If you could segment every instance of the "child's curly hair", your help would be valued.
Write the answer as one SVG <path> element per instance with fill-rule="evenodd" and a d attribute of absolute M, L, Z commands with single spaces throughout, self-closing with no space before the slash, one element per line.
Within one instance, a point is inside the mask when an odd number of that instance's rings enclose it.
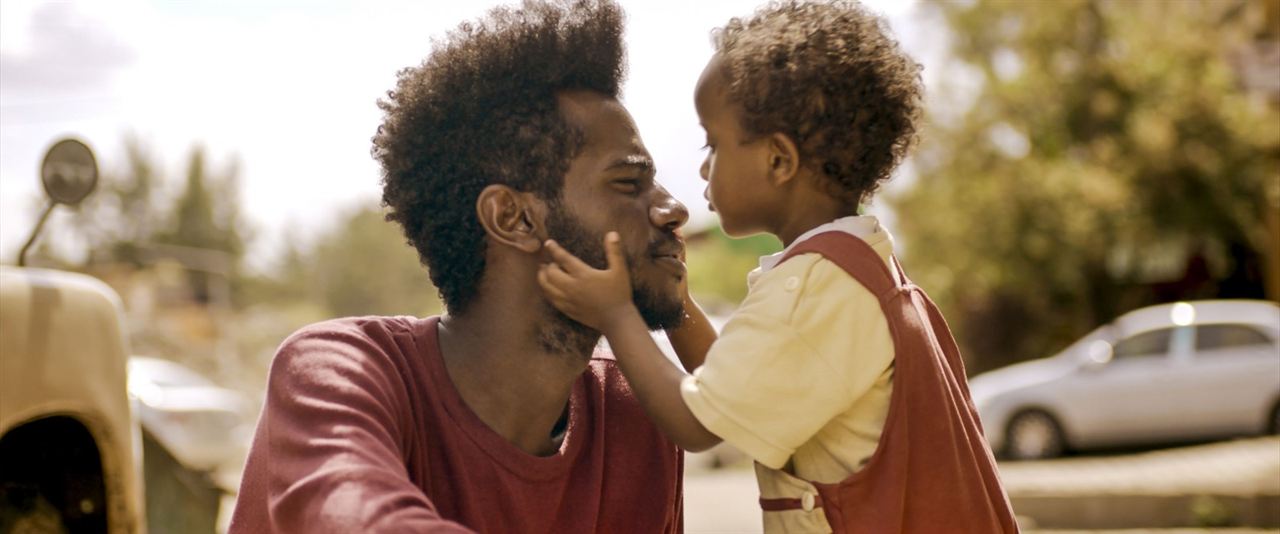
<path fill-rule="evenodd" d="M 712 34 L 714 47 L 728 65 L 730 99 L 743 107 L 742 126 L 751 137 L 780 133 L 790 136 L 798 145 L 802 164 L 828 179 L 829 191 L 852 204 L 866 201 L 891 174 L 914 141 L 923 92 L 919 65 L 906 55 L 891 36 L 885 21 L 854 1 L 840 0 L 821 2 L 789 0 L 771 2 L 747 19 L 735 18 Z"/>
<path fill-rule="evenodd" d="M 485 234 L 477 218 L 474 203 L 485 186 L 501 183 L 551 202 L 559 200 L 569 163 L 582 147 L 582 134 L 568 125 L 559 111 L 556 94 L 569 90 L 591 90 L 617 99 L 624 71 L 623 12 L 612 0 L 526 0 L 519 9 L 496 8 L 480 21 L 463 23 L 435 44 L 433 51 L 421 65 L 400 70 L 395 88 L 378 104 L 386 116 L 373 138 L 372 155 L 382 165 L 383 205 L 390 209 L 386 219 L 398 222 L 426 266 L 448 310 L 460 314 L 474 297 L 485 268 Z"/>

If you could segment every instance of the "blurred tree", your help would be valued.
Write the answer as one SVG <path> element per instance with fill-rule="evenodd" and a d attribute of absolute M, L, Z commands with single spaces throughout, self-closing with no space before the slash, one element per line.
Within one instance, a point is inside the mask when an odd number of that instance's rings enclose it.
<path fill-rule="evenodd" d="M 179 245 L 220 250 L 237 257 L 243 255 L 245 234 L 238 206 L 238 164 L 232 163 L 221 176 L 209 178 L 203 148 L 195 147 L 189 158 L 185 187 L 169 216 L 171 230 L 158 235 L 160 241 Z"/>
<path fill-rule="evenodd" d="M 322 303 L 325 315 L 330 317 L 375 314 L 394 314 L 425 315 L 439 313 L 442 307 L 425 268 L 419 262 L 416 252 L 404 239 L 397 226 L 384 220 L 382 211 L 374 207 L 357 207 L 340 217 L 336 226 L 318 235 L 311 246 L 304 245 L 300 237 L 292 233 L 285 236 L 287 244 L 281 251 L 271 286 L 264 289 L 260 296 L 269 296 L 276 304 L 311 300 Z"/>
<path fill-rule="evenodd" d="M 1261 262 L 1269 248 L 1279 246 L 1264 224 L 1277 184 L 1276 170 L 1280 160 L 1280 112 L 1243 93 L 1227 58 L 1231 49 L 1252 36 L 1243 19 L 1255 1 L 1009 1 L 979 0 L 971 2 L 929 2 L 924 14 L 940 18 L 950 30 L 953 62 L 944 70 L 941 94 L 930 100 L 930 116 L 915 163 L 919 176 L 913 187 L 889 200 L 896 209 L 912 276 L 936 298 L 956 327 L 973 373 L 1022 359 L 1046 356 L 1095 327 L 1132 308 L 1164 300 L 1226 296 L 1262 297 Z"/>
<path fill-rule="evenodd" d="M 746 275 L 758 266 L 758 257 L 780 251 L 782 247 L 777 238 L 766 233 L 740 239 L 729 238 L 717 224 L 703 230 L 687 233 L 689 283 L 691 291 L 700 303 L 709 313 L 728 315 L 745 297 L 747 292 Z"/>
<path fill-rule="evenodd" d="M 135 135 L 129 134 L 124 139 L 125 168 L 120 171 L 103 170 L 97 190 L 87 198 L 75 212 L 72 221 L 75 230 L 86 242 L 88 253 L 86 264 L 124 262 L 138 267 L 145 263 L 141 247 L 152 240 L 153 234 L 160 225 L 160 211 L 157 206 L 164 178 L 156 173 L 157 164 L 152 153 Z"/>
<path fill-rule="evenodd" d="M 239 165 L 234 161 L 219 175 L 211 176 L 207 168 L 203 147 L 193 147 L 188 163 L 185 186 L 167 217 L 166 229 L 154 235 L 155 242 L 182 248 L 167 248 L 163 254 L 177 257 L 188 270 L 188 276 L 193 293 L 199 302 L 208 302 L 215 297 L 216 284 L 229 284 L 233 288 L 237 285 L 247 237 L 250 232 L 239 210 L 238 185 Z"/>
<path fill-rule="evenodd" d="M 210 173 L 203 148 L 194 146 L 186 163 L 186 183 L 174 184 L 165 180 L 163 161 L 133 134 L 124 138 L 124 165 L 120 168 L 105 167 L 98 188 L 73 215 L 71 232 L 85 245 L 86 255 L 63 264 L 84 271 L 114 286 L 126 301 L 132 348 L 136 351 L 174 359 L 224 380 L 228 364 L 236 357 L 233 326 L 237 293 L 244 288 L 247 280 L 240 267 L 251 229 L 239 211 L 238 166 L 234 161 L 217 173 Z M 172 185 L 181 185 L 174 195 L 170 193 Z"/>
<path fill-rule="evenodd" d="M 238 165 L 234 162 L 218 175 L 210 176 L 202 147 L 193 148 L 187 164 L 187 179 L 177 198 L 165 198 L 166 181 L 161 171 L 163 165 L 149 148 L 135 136 L 129 135 L 124 139 L 125 165 L 123 170 L 104 172 L 97 191 L 87 199 L 73 215 L 73 229 L 85 242 L 88 254 L 83 267 L 108 264 L 125 264 L 140 268 L 164 259 L 175 259 L 189 270 L 193 295 L 203 303 L 210 299 L 210 272 L 218 279 L 214 283 L 234 288 L 241 282 L 240 265 L 251 230 L 239 210 Z"/>

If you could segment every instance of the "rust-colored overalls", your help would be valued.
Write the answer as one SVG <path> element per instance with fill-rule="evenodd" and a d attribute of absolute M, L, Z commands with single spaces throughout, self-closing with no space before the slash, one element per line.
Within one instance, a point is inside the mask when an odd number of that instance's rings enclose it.
<path fill-rule="evenodd" d="M 800 499 L 761 499 L 761 507 L 767 511 L 820 507 L 835 533 L 963 533 L 990 534 L 1019 532 L 1009 501 L 1000 483 L 995 462 L 969 394 L 963 363 L 951 332 L 934 303 L 904 275 L 895 258 L 896 278 L 878 254 L 862 240 L 847 233 L 834 231 L 820 234 L 797 244 L 781 261 L 803 253 L 818 253 L 839 266 L 878 297 L 894 341 L 894 376 L 888 416 L 876 451 L 861 469 L 837 484 L 810 482 L 818 491 L 816 502 L 804 502 Z"/>

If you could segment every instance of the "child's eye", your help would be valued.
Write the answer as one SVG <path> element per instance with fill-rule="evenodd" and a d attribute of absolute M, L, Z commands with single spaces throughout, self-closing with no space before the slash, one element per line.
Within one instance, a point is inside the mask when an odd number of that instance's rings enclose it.
<path fill-rule="evenodd" d="M 701 150 L 707 150 L 713 152 L 715 151 L 715 146 L 708 142 L 701 147 Z"/>

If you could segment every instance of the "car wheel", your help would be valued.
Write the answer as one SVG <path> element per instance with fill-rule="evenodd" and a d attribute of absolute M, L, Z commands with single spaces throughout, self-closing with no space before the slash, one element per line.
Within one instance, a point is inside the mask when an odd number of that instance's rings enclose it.
<path fill-rule="evenodd" d="M 1055 419 L 1047 413 L 1037 410 L 1028 410 L 1018 414 L 1011 419 L 1007 427 L 1005 455 L 1013 460 L 1026 460 L 1050 458 L 1061 455 L 1065 449 L 1065 443 L 1061 429 Z"/>

